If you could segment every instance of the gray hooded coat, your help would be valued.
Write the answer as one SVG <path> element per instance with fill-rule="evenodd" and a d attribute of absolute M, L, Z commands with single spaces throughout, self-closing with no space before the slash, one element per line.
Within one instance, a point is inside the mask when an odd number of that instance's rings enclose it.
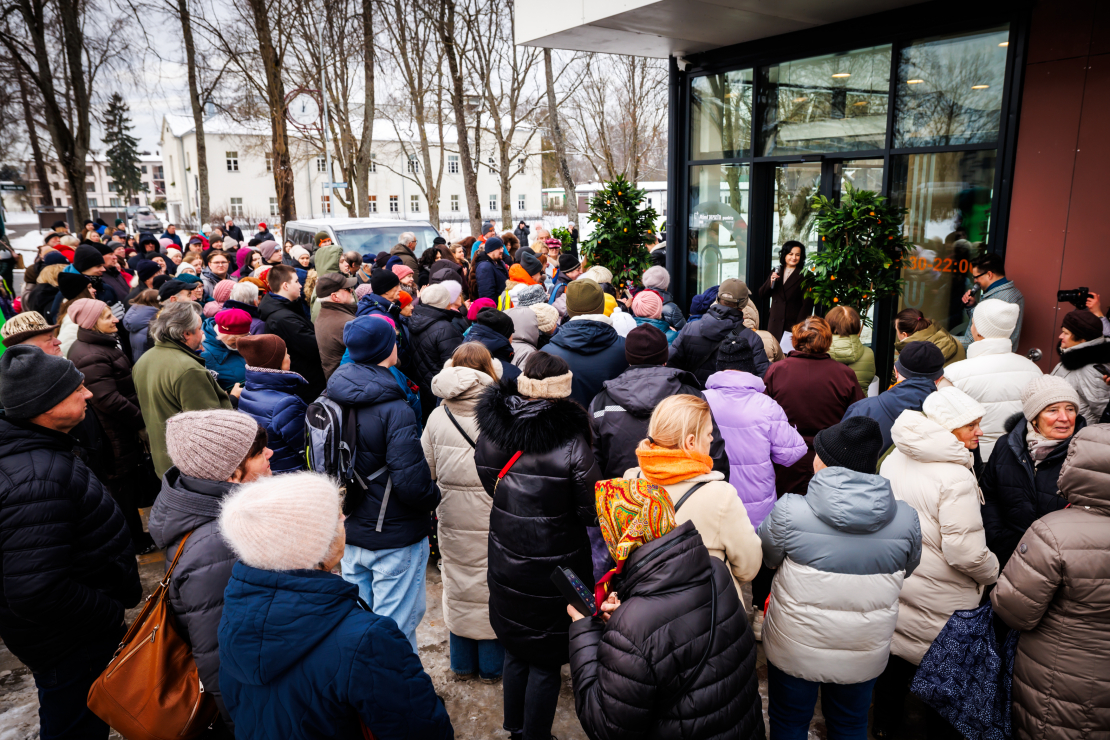
<path fill-rule="evenodd" d="M 219 534 L 218 519 L 222 499 L 236 484 L 193 478 L 182 474 L 173 466 L 164 475 L 161 491 L 150 512 L 149 531 L 158 546 L 167 550 L 166 567 L 170 564 L 184 535 L 194 532 L 186 543 L 169 585 L 169 603 L 186 640 L 190 644 L 204 690 L 213 696 L 227 727 L 233 729 L 231 718 L 225 706 L 219 687 L 219 656 L 217 634 L 223 610 L 224 593 L 237 558 Z"/>
<path fill-rule="evenodd" d="M 779 570 L 773 583 L 762 635 L 768 661 L 789 675 L 811 681 L 841 684 L 860 683 L 878 677 L 886 667 L 898 614 L 898 598 L 904 580 L 919 564 L 923 547 L 918 513 L 909 504 L 895 499 L 888 481 L 879 475 L 859 473 L 842 467 L 829 467 L 813 475 L 807 495 L 785 494 L 758 529 L 766 566 Z"/>
<path fill-rule="evenodd" d="M 512 364 L 523 369 L 525 360 L 538 349 L 539 334 L 537 314 L 528 307 L 508 309 L 505 314 L 512 319 L 514 326 L 512 342 L 512 348 L 514 352 Z"/>

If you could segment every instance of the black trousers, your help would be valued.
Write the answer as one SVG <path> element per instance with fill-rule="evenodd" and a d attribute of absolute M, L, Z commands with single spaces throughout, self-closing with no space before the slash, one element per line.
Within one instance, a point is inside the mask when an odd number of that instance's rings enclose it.
<path fill-rule="evenodd" d="M 902 658 L 891 655 L 885 670 L 876 681 L 873 698 L 874 716 L 874 727 L 881 729 L 888 733 L 887 737 L 899 737 L 905 714 L 905 702 L 913 679 L 918 667 Z M 926 737 L 930 740 L 962 740 L 962 735 L 945 719 L 935 710 L 925 705 Z"/>
<path fill-rule="evenodd" d="M 516 737 L 521 732 L 523 740 L 550 740 L 561 684 L 560 667 L 542 667 L 525 661 L 506 650 L 502 678 L 504 706 L 504 729 Z"/>
<path fill-rule="evenodd" d="M 772 569 L 761 563 L 759 571 L 751 583 L 752 588 L 753 604 L 757 609 L 762 611 L 770 593 L 773 579 L 776 570 Z"/>

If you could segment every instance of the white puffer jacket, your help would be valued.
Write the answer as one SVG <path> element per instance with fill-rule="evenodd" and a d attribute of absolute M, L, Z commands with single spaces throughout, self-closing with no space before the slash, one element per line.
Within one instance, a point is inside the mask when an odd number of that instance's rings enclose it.
<path fill-rule="evenodd" d="M 945 368 L 944 374 L 946 379 L 987 408 L 980 426 L 985 434 L 980 441 L 980 453 L 984 463 L 988 460 L 995 444 L 1006 433 L 1004 426 L 1007 419 L 1022 411 L 1020 399 L 1021 390 L 1030 382 L 1043 374 L 1039 367 L 1026 357 L 1012 352 L 1010 339 L 989 338 L 976 341 L 968 347 L 966 360 L 954 363 Z"/>
<path fill-rule="evenodd" d="M 895 498 L 909 503 L 918 513 L 921 525 L 923 551 L 919 568 L 905 582 L 899 600 L 898 621 L 891 648 L 892 653 L 916 665 L 955 610 L 978 608 L 982 595 L 982 587 L 995 582 L 999 572 L 998 559 L 987 547 L 980 509 L 983 497 L 972 471 L 972 455 L 952 433 L 918 411 L 907 410 L 900 415 L 891 430 L 896 448 L 881 465 L 880 474 L 890 480 Z"/>
<path fill-rule="evenodd" d="M 489 592 L 487 584 L 487 559 L 491 502 L 478 476 L 474 459 L 475 451 L 447 416 L 447 409 L 475 444 L 480 433 L 475 416 L 475 408 L 482 391 L 497 381 L 486 374 L 473 369 L 447 366 L 431 380 L 431 391 L 445 401 L 431 413 L 421 441 L 432 478 L 438 483 L 443 497 L 436 511 L 439 518 L 438 538 L 441 557 L 444 620 L 448 630 L 454 634 L 476 640 L 497 639 L 489 621 Z"/>

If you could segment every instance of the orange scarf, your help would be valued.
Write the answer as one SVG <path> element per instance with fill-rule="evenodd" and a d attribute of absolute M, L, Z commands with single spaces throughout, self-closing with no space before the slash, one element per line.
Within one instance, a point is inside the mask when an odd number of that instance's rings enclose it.
<path fill-rule="evenodd" d="M 643 477 L 650 482 L 659 485 L 666 486 L 677 483 L 711 472 L 713 468 L 713 460 L 709 455 L 685 450 L 664 448 L 649 442 L 649 450 L 637 449 L 636 453 Z"/>
<path fill-rule="evenodd" d="M 535 285 L 536 283 L 523 267 L 518 263 L 511 266 L 508 273 L 510 279 L 526 285 Z"/>

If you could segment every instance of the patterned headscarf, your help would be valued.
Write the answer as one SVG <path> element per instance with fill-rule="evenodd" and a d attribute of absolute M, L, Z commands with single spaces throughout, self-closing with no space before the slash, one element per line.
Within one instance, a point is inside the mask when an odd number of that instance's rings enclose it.
<path fill-rule="evenodd" d="M 596 594 L 598 605 L 604 600 L 609 592 L 611 579 L 622 571 L 626 560 L 636 548 L 661 537 L 673 530 L 676 526 L 674 509 L 666 489 L 642 479 L 613 479 L 598 482 L 595 486 L 596 506 L 601 530 L 616 567 L 603 576 L 597 585 Z"/>

